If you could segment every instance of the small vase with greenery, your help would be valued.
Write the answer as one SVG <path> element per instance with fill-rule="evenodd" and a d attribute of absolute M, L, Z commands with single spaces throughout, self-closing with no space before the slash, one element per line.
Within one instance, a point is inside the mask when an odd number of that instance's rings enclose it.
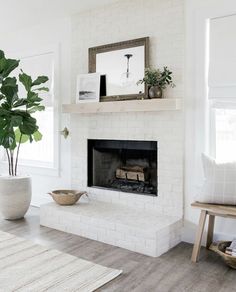
<path fill-rule="evenodd" d="M 0 176 L 0 210 L 3 216 L 7 219 L 17 219 L 23 217 L 28 209 L 31 199 L 31 179 L 27 176 L 18 176 L 17 173 L 20 148 L 20 144 L 27 142 L 40 141 L 42 137 L 37 122 L 33 114 L 38 111 L 42 111 L 45 109 L 42 103 L 42 98 L 39 96 L 41 92 L 48 91 L 48 88 L 40 85 L 48 81 L 48 76 L 40 76 L 33 80 L 32 77 L 23 72 L 16 73 L 20 62 L 19 60 L 11 59 L 6 58 L 4 52 L 0 50 L 0 144 L 5 150 L 8 163 L 8 176 Z M 19 96 L 19 87 L 20 83 L 25 90 L 24 96 Z"/>
<path fill-rule="evenodd" d="M 175 85 L 172 80 L 172 72 L 166 67 L 164 67 L 163 70 L 157 69 L 153 69 L 149 68 L 145 69 L 145 74 L 143 79 L 138 81 L 138 85 L 139 84 L 145 83 L 148 87 L 149 91 L 149 97 L 152 98 L 162 98 L 163 90 L 164 89 L 168 86 L 174 87 Z"/>

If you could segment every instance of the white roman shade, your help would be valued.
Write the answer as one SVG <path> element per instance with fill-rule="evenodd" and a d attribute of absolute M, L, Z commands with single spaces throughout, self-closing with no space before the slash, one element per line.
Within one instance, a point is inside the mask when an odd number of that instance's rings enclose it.
<path fill-rule="evenodd" d="M 209 90 L 209 99 L 213 100 L 216 105 L 218 104 L 227 103 L 228 105 L 236 103 L 236 29 L 236 15 L 231 15 L 218 18 L 211 19 L 210 23 L 210 27 L 209 70 L 208 82 Z"/>

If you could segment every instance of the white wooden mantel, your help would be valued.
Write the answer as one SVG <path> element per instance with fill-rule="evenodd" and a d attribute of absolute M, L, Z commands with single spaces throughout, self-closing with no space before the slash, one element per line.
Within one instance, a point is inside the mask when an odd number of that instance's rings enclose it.
<path fill-rule="evenodd" d="M 170 98 L 168 99 L 160 99 L 138 100 L 128 100 L 124 101 L 106 102 L 94 102 L 86 103 L 70 104 L 66 104 L 62 105 L 62 113 L 79 114 L 100 113 L 104 113 L 135 112 L 148 112 L 165 111 L 182 110 L 182 99 L 174 99 Z"/>

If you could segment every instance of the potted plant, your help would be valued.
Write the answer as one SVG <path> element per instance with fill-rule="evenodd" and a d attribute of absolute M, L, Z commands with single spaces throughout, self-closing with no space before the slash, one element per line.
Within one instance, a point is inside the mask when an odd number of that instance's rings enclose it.
<path fill-rule="evenodd" d="M 48 87 L 41 87 L 40 85 L 48 81 L 48 77 L 44 76 L 39 76 L 34 80 L 28 75 L 22 71 L 14 77 L 14 70 L 19 66 L 20 60 L 6 59 L 4 52 L 0 50 L 0 144 L 5 150 L 8 163 L 8 175 L 4 176 L 0 176 L 0 211 L 5 219 L 13 220 L 23 218 L 28 209 L 31 201 L 31 178 L 28 176 L 18 176 L 18 164 L 20 147 L 21 143 L 37 141 L 41 140 L 42 136 L 38 129 L 37 120 L 32 116 L 35 112 L 45 110 L 44 106 L 41 103 L 43 99 L 39 97 L 39 93 L 43 91 L 48 91 Z M 25 91 L 24 96 L 19 96 L 18 86 L 21 82 Z"/>
<path fill-rule="evenodd" d="M 149 91 L 148 89 L 149 97 L 152 98 L 162 98 L 163 94 L 163 89 L 164 89 L 168 86 L 174 87 L 175 86 L 172 80 L 172 72 L 166 67 L 164 67 L 162 71 L 159 69 L 153 69 L 149 68 L 145 69 L 145 74 L 143 79 L 138 81 L 138 85 L 139 84 L 145 83 L 148 87 Z"/>

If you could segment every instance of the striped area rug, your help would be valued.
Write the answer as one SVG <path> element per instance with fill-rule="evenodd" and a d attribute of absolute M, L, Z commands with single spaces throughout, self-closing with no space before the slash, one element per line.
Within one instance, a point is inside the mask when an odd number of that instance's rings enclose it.
<path fill-rule="evenodd" d="M 93 291 L 115 278 L 122 273 L 122 271 L 109 268 L 66 254 L 56 250 L 48 249 L 47 248 L 33 243 L 22 238 L 17 237 L 11 234 L 0 231 L 0 292 L 21 291 L 27 292 L 54 291 L 60 292 L 67 291 L 69 292 L 74 291 Z"/>

